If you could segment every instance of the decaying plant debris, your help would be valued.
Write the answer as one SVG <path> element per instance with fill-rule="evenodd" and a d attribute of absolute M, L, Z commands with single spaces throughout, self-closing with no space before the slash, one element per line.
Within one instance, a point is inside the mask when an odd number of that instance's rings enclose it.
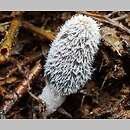
<path fill-rule="evenodd" d="M 0 47 L 0 114 L 1 118 L 11 118 L 15 119 L 20 118 L 34 118 L 32 119 L 41 118 L 53 118 L 51 119 L 60 118 L 95 118 L 130 118 L 130 49 L 130 12 L 117 11 L 117 12 L 108 11 L 100 12 L 96 11 L 90 12 L 85 12 L 79 11 L 81 12 L 0 12 L 0 40 L 1 38 Z M 71 94 L 65 102 L 55 113 L 48 117 L 44 117 L 45 104 L 41 103 L 40 99 L 38 99 L 38 95 L 42 92 L 43 87 L 45 86 L 44 69 L 45 60 L 50 46 L 51 41 L 54 39 L 61 25 L 69 18 L 76 13 L 81 13 L 85 15 L 90 16 L 97 20 L 101 26 L 101 31 L 102 37 L 100 49 L 99 53 L 96 56 L 94 66 L 96 69 L 91 80 L 85 85 L 83 89 L 76 94 L 72 95 Z"/>

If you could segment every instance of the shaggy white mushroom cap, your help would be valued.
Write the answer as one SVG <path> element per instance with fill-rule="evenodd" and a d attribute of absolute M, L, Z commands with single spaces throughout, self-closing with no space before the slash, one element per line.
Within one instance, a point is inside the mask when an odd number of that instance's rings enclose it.
<path fill-rule="evenodd" d="M 96 22 L 96 21 L 89 17 L 82 15 L 74 15 L 70 20 L 66 21 L 64 25 L 61 27 L 60 31 L 55 39 L 52 43 L 47 59 L 45 66 L 45 75 L 46 77 L 47 75 L 50 88 L 54 90 L 60 95 L 68 95 L 74 93 L 76 93 L 81 87 L 85 85 L 89 78 L 90 79 L 94 69 L 93 69 L 92 65 L 94 60 L 94 56 L 97 52 L 99 48 L 98 47 L 101 38 L 99 26 Z"/>

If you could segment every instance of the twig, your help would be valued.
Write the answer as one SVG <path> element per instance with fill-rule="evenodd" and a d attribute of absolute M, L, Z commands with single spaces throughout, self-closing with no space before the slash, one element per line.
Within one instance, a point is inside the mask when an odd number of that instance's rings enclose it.
<path fill-rule="evenodd" d="M 4 38 L 1 42 L 0 45 L 0 64 L 3 63 L 8 60 L 9 56 L 10 56 L 10 52 L 15 42 L 17 34 L 18 34 L 19 28 L 21 24 L 20 17 L 15 17 L 11 22 L 10 26 L 8 30 L 8 32 L 7 30 Z"/>
<path fill-rule="evenodd" d="M 113 11 L 107 15 L 105 16 L 110 17 L 117 13 L 117 11 Z"/>
<path fill-rule="evenodd" d="M 10 84 L 16 82 L 17 78 L 15 77 L 7 77 L 3 80 L 4 79 L 1 80 L 0 78 L 0 86 L 4 85 L 5 84 Z"/>
<path fill-rule="evenodd" d="M 39 103 L 41 104 L 45 104 L 45 102 L 36 96 L 29 90 L 26 92 L 30 93 L 28 94 Z"/>
<path fill-rule="evenodd" d="M 124 15 L 114 18 L 111 20 L 118 21 L 122 20 L 128 17 L 129 15 L 128 14 L 124 14 Z"/>
<path fill-rule="evenodd" d="M 42 55 L 43 54 L 39 51 L 40 52 L 37 52 L 33 55 L 30 56 L 29 54 L 26 58 L 26 59 L 23 60 L 18 62 L 20 64 L 15 66 L 14 66 L 9 69 L 10 70 L 6 76 L 4 77 L 0 77 L 0 80 L 5 80 L 9 77 L 15 72 L 17 71 L 19 65 L 19 68 L 21 68 L 29 63 L 31 63 L 39 59 Z"/>
<path fill-rule="evenodd" d="M 54 34 L 51 32 L 49 32 L 45 30 L 35 26 L 32 24 L 26 21 L 25 22 L 24 20 L 23 25 L 25 28 L 30 30 L 36 34 L 38 34 L 36 35 L 40 37 L 38 38 L 46 38 L 51 41 L 55 38 Z"/>
<path fill-rule="evenodd" d="M 80 106 L 81 109 L 83 106 L 83 105 L 86 95 L 83 95 Z"/>
<path fill-rule="evenodd" d="M 130 33 L 130 29 L 129 29 L 121 23 L 117 22 L 119 21 L 114 21 L 114 20 L 107 17 L 108 16 L 99 15 L 101 14 L 96 14 L 88 12 L 79 12 L 81 13 L 92 17 L 97 20 L 101 22 L 104 22 L 112 25 L 119 28 L 124 31 L 128 33 L 129 35 Z"/>
<path fill-rule="evenodd" d="M 22 16 L 20 15 L 24 13 L 24 11 L 12 11 L 10 16 L 13 17 Z"/>
<path fill-rule="evenodd" d="M 109 73 L 108 72 L 104 79 L 100 88 L 100 90 L 102 90 L 104 86 L 104 85 L 106 82 L 108 78 Z"/>
<path fill-rule="evenodd" d="M 101 72 L 101 70 L 103 66 L 103 58 L 102 60 L 98 71 Z"/>
<path fill-rule="evenodd" d="M 23 107 L 25 108 L 20 108 L 20 109 L 16 111 L 11 113 L 11 114 L 6 116 L 7 119 L 12 117 L 17 114 L 18 114 L 27 107 Z"/>
<path fill-rule="evenodd" d="M 13 99 L 5 102 L 2 108 L 1 107 L 1 112 L 3 112 L 3 115 L 2 116 L 6 114 L 7 114 L 7 113 L 17 101 L 17 100 L 23 96 L 27 91 L 28 89 L 28 85 L 31 84 L 32 80 L 38 75 L 41 69 L 41 65 L 39 60 L 38 62 L 36 62 L 35 66 L 32 68 L 29 74 L 28 79 L 25 79 L 19 84 L 18 85 L 15 89 L 15 91 L 9 95 L 12 95 Z"/>
<path fill-rule="evenodd" d="M 0 95 L 3 96 L 7 94 L 8 93 L 4 87 L 2 86 L 0 86 Z"/>
<path fill-rule="evenodd" d="M 57 111 L 62 114 L 68 117 L 68 118 L 72 118 L 72 115 L 63 108 L 61 106 L 60 109 L 59 107 Z"/>

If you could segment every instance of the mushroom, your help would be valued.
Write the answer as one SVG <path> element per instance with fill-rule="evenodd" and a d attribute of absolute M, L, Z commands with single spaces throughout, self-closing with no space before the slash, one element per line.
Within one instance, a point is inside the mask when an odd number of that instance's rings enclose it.
<path fill-rule="evenodd" d="M 71 19 L 67 20 L 60 30 L 56 37 L 52 43 L 48 54 L 45 66 L 44 65 L 45 69 L 44 73 L 47 78 L 47 83 L 42 93 L 39 97 L 43 100 L 45 101 L 46 105 L 46 112 L 45 112 L 47 116 L 51 114 L 57 110 L 65 100 L 68 95 L 76 93 L 76 92 L 84 86 L 89 79 L 91 79 L 91 76 L 94 70 L 93 66 L 94 58 L 94 57 L 98 50 L 101 37 L 100 32 L 100 28 L 96 21 L 91 18 L 84 15 L 78 14 L 80 15 L 73 15 Z"/>

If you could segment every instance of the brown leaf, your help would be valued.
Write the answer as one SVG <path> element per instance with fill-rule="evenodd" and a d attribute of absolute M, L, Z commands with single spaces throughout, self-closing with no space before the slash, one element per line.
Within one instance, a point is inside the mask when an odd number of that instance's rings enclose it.
<path fill-rule="evenodd" d="M 123 46 L 123 42 L 122 44 L 121 40 L 117 35 L 117 31 L 115 29 L 105 26 L 107 27 L 102 27 L 102 29 L 101 29 L 104 41 L 104 44 L 107 46 L 111 47 L 111 49 L 115 52 L 117 52 L 119 56 L 123 56 L 121 55 L 125 52 Z"/>

